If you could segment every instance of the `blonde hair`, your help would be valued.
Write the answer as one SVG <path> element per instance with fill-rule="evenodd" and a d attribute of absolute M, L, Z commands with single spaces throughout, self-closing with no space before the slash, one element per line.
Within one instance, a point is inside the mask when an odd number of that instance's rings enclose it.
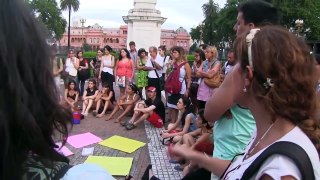
<path fill-rule="evenodd" d="M 209 51 L 213 53 L 213 59 L 216 59 L 218 56 L 218 51 L 216 47 L 214 46 L 208 46 L 206 49 L 206 51 Z"/>

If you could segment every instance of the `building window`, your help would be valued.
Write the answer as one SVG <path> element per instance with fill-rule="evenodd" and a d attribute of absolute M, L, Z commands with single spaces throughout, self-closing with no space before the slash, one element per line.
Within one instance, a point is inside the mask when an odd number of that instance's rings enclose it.
<path fill-rule="evenodd" d="M 126 39 L 124 39 L 124 43 L 126 43 Z"/>

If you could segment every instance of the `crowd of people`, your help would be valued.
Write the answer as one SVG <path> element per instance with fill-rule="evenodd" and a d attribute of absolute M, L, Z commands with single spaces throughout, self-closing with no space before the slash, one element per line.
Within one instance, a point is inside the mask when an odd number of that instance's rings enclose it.
<path fill-rule="evenodd" d="M 182 171 L 185 179 L 320 179 L 320 168 L 319 154 L 320 144 L 319 89 L 319 58 L 313 55 L 306 43 L 282 27 L 278 26 L 280 21 L 278 9 L 266 2 L 258 0 L 245 2 L 240 5 L 238 11 L 237 22 L 234 27 L 237 36 L 224 64 L 219 60 L 217 47 L 204 45 L 194 52 L 195 60 L 190 65 L 186 58 L 186 53 L 182 47 L 176 46 L 168 50 L 163 46 L 149 48 L 148 52 L 144 49 L 136 50 L 134 41 L 129 43 L 130 49 L 122 48 L 119 53 L 119 57 L 113 57 L 110 45 L 98 50 L 96 59 L 90 62 L 84 57 L 82 51 L 69 50 L 65 63 L 58 58 L 54 58 L 45 40 L 42 29 L 21 0 L 2 0 L 0 4 L 0 40 L 0 79 L 2 83 L 0 87 L 0 117 L 1 150 L 0 179 L 29 179 L 35 176 L 40 179 L 54 179 L 67 178 L 69 172 L 79 167 L 71 167 L 67 158 L 56 151 L 54 134 L 60 133 L 64 145 L 68 136 L 68 125 L 72 123 L 72 111 L 80 111 L 84 118 L 91 113 L 98 118 L 104 117 L 107 122 L 113 120 L 131 131 L 143 121 L 148 121 L 156 128 L 164 127 L 161 136 L 168 147 L 170 163 L 177 163 L 176 170 Z M 157 179 L 148 168 L 145 179 Z M 65 92 L 59 92 L 61 77 L 65 83 Z M 119 88 L 120 96 L 116 98 L 114 86 Z M 124 116 L 130 116 L 130 120 L 126 121 Z M 167 106 L 168 116 L 164 113 Z M 90 68 L 94 73 L 91 77 Z"/>

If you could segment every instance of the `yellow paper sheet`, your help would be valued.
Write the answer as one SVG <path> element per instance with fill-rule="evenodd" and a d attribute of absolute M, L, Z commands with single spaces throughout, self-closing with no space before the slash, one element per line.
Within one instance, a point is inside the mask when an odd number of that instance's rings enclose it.
<path fill-rule="evenodd" d="M 99 143 L 101 145 L 111 148 L 115 149 L 129 153 L 131 153 L 135 151 L 141 147 L 145 145 L 145 143 L 131 139 L 126 138 L 119 136 L 117 136 L 115 135 Z"/>
<path fill-rule="evenodd" d="M 111 175 L 116 176 L 125 176 L 129 174 L 132 166 L 133 158 L 125 157 L 115 157 L 97 156 L 89 156 L 85 162 L 86 163 L 88 163 L 95 164 L 100 166 L 109 172 Z"/>

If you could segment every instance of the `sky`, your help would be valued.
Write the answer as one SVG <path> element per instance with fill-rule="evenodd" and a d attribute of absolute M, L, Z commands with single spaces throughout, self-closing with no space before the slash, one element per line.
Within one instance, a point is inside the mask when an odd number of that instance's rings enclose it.
<path fill-rule="evenodd" d="M 93 25 L 93 24 L 97 23 L 102 26 L 108 28 L 118 28 L 122 25 L 126 25 L 123 21 L 122 16 L 126 16 L 129 10 L 134 8 L 133 7 L 134 0 L 80 0 L 80 9 L 76 12 L 72 12 L 72 17 L 85 18 L 86 20 L 85 26 Z M 189 33 L 191 28 L 199 25 L 204 18 L 201 6 L 209 1 L 207 0 L 157 0 L 156 9 L 161 11 L 161 16 L 167 18 L 167 20 L 162 26 L 163 29 L 176 29 L 180 27 L 184 27 Z M 214 2 L 218 4 L 220 8 L 224 7 L 226 0 L 214 0 Z M 63 11 L 63 15 L 68 22 L 68 11 Z M 61 0 L 56 0 L 59 2 Z"/>

